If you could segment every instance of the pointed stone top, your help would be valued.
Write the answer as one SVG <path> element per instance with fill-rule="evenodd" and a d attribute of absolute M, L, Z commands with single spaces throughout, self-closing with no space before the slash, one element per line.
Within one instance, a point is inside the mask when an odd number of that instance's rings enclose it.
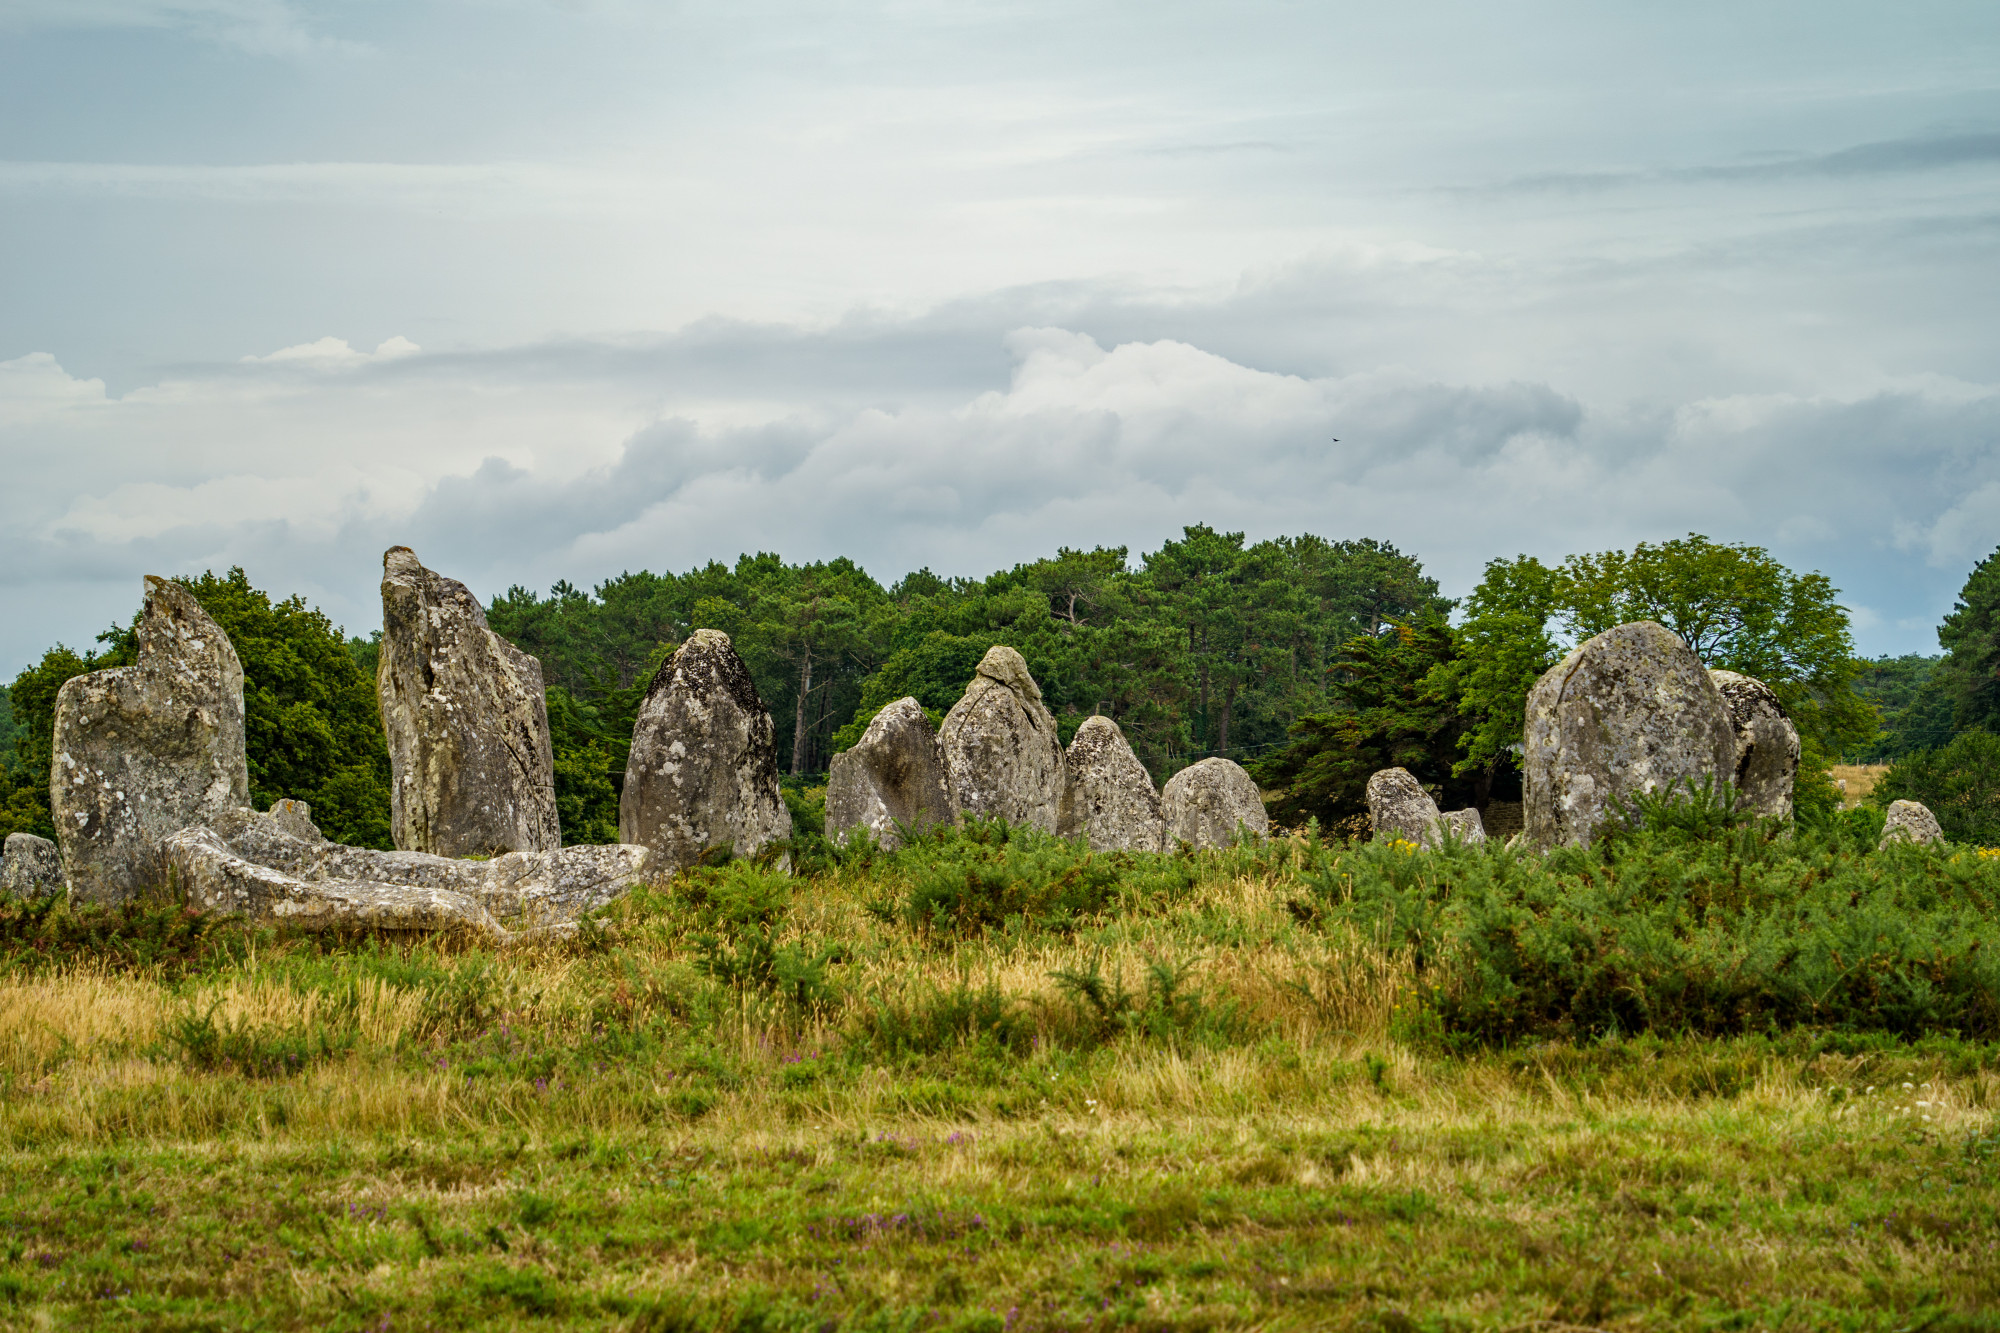
<path fill-rule="evenodd" d="M 185 586 L 166 578 L 148 575 L 144 579 L 144 603 L 137 644 L 140 661 L 157 667 L 172 665 L 177 669 L 193 669 L 181 660 L 191 654 L 202 654 L 215 660 L 226 677 L 232 672 L 240 679 L 240 661 L 229 638 Z"/>
<path fill-rule="evenodd" d="M 750 714 L 760 714 L 766 711 L 756 685 L 727 633 L 714 629 L 696 629 L 663 663 L 649 691 L 658 689 L 670 682 L 677 682 L 680 688 L 703 695 L 718 690 L 730 695 L 740 709 Z"/>
<path fill-rule="evenodd" d="M 411 548 L 399 545 L 388 548 L 384 553 L 383 562 L 385 573 L 406 572 L 422 569 L 422 565 Z"/>
<path fill-rule="evenodd" d="M 1111 747 L 1130 748 L 1122 734 L 1122 730 L 1115 721 L 1100 714 L 1087 719 L 1077 728 L 1068 751 L 1073 763 L 1083 762 L 1098 752 Z"/>
<path fill-rule="evenodd" d="M 977 667 L 977 673 L 1006 686 L 1025 699 L 1034 702 L 1041 702 L 1042 697 L 1038 686 L 1033 679 L 1023 658 L 1014 648 L 1003 645 L 993 645 L 986 653 Z"/>

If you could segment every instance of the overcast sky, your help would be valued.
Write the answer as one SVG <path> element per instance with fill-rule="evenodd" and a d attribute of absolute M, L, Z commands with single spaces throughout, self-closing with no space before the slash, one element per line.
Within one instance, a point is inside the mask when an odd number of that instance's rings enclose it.
<path fill-rule="evenodd" d="M 378 626 L 380 550 L 399 542 L 483 595 L 776 550 L 792 561 L 851 554 L 886 583 L 914 567 L 977 575 L 1069 545 L 1152 549 L 1186 524 L 1393 540 L 1462 595 L 1490 557 L 1606 549 L 1698 531 L 1825 571 L 1843 589 L 1863 652 L 1935 651 L 1934 625 L 2000 535 L 2000 4 L 1961 2 L 1207 3 L 519 0 L 0 0 L 0 676 L 132 613 L 142 577 L 240 565 L 272 593 L 302 592 L 355 633 Z"/>

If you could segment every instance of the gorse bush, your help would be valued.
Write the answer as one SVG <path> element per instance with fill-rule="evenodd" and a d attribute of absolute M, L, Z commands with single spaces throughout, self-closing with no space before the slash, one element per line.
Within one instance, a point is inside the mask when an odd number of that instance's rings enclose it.
<path fill-rule="evenodd" d="M 1076 843 L 998 820 L 975 819 L 958 826 L 936 826 L 904 848 L 883 871 L 908 874 L 907 886 L 898 898 L 875 900 L 869 909 L 880 917 L 937 939 L 968 938 L 995 931 L 1032 928 L 1063 931 L 1107 909 L 1136 860 L 1128 856 L 1094 854 Z"/>
<path fill-rule="evenodd" d="M 1502 1042 L 1522 1036 L 1585 1036 L 1653 1031 L 1729 1034 L 1797 1026 L 1922 1035 L 2000 1036 L 2000 860 L 1957 849 L 1896 845 L 1880 853 L 1860 851 L 1853 820 L 1797 831 L 1720 814 L 1715 806 L 1686 801 L 1650 806 L 1645 822 L 1586 848 L 1564 848 L 1540 858 L 1489 845 L 1420 853 L 1403 844 L 1355 848 L 1303 876 L 1312 896 L 1300 914 L 1320 925 L 1348 925 L 1414 957 L 1418 1003 L 1438 1031 L 1457 1041 Z"/>

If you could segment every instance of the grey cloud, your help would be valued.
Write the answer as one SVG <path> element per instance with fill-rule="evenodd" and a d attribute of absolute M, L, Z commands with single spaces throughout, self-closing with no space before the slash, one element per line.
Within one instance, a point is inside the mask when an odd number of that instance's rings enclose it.
<path fill-rule="evenodd" d="M 1596 193 L 1659 182 L 1770 182 L 1815 177 L 1838 178 L 1927 171 L 2000 163 L 2000 132 L 1982 131 L 1928 134 L 1867 142 L 1819 154 L 1777 153 L 1761 154 L 1765 160 L 1646 170 L 1555 171 L 1517 175 L 1486 185 L 1451 187 L 1449 192 L 1471 194 Z"/>

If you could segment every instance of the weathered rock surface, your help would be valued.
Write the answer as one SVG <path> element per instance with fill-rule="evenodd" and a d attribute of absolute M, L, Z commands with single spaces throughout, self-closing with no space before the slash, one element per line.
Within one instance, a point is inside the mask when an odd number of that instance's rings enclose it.
<path fill-rule="evenodd" d="M 190 905 L 317 929 L 354 926 L 412 930 L 467 929 L 502 940 L 523 932 L 562 928 L 609 902 L 652 872 L 654 857 L 647 848 L 627 845 L 573 847 L 532 853 L 512 852 L 484 861 L 446 858 L 419 852 L 385 852 L 330 843 L 321 836 L 303 802 L 281 801 L 268 813 L 232 809 L 212 824 L 178 831 L 164 842 L 165 855 Z"/>
<path fill-rule="evenodd" d="M 63 893 L 66 887 L 62 878 L 59 847 L 54 842 L 26 832 L 15 832 L 8 835 L 0 855 L 0 893 L 20 898 L 43 897 Z"/>
<path fill-rule="evenodd" d="M 1708 673 L 1723 700 L 1737 736 L 1736 761 L 1733 780 L 1738 792 L 1738 807 L 1766 817 L 1789 819 L 1793 813 L 1794 786 L 1801 753 L 1800 739 L 1779 698 L 1760 680 L 1732 672 L 1712 669 Z"/>
<path fill-rule="evenodd" d="M 1439 829 L 1441 833 L 1448 830 L 1459 842 L 1467 844 L 1485 843 L 1487 838 L 1481 813 L 1476 807 L 1441 813 Z"/>
<path fill-rule="evenodd" d="M 242 668 L 229 638 L 182 586 L 148 576 L 135 665 L 81 675 L 63 683 L 55 709 L 50 797 L 64 879 L 82 901 L 119 903 L 161 881 L 160 842 L 172 832 L 248 803 Z"/>
<path fill-rule="evenodd" d="M 1213 756 L 1182 770 L 1169 779 L 1162 794 L 1162 812 L 1166 827 L 1166 846 L 1185 841 L 1198 849 L 1230 846 L 1240 830 L 1260 838 L 1268 835 L 1269 821 L 1256 783 L 1243 768 L 1231 761 Z"/>
<path fill-rule="evenodd" d="M 398 848 L 452 857 L 553 849 L 562 843 L 555 800 L 552 746 L 540 663 L 489 630 L 481 605 L 463 584 L 426 569 L 408 547 L 391 547 L 385 554 L 382 586 L 384 621 L 377 686 L 392 768 L 391 800 L 392 836 Z"/>
<path fill-rule="evenodd" d="M 1438 846 L 1441 814 L 1433 799 L 1405 768 L 1395 767 L 1374 772 L 1365 786 L 1372 837 L 1377 841 L 1396 839 L 1428 847 Z"/>
<path fill-rule="evenodd" d="M 1064 837 L 1084 837 L 1093 851 L 1155 851 L 1162 850 L 1165 830 L 1161 801 L 1150 776 L 1113 720 L 1095 715 L 1079 726 L 1065 755 L 1069 779 L 1059 810 L 1057 832 Z"/>
<path fill-rule="evenodd" d="M 1729 781 L 1735 770 L 1737 734 L 1715 683 L 1681 639 L 1656 622 L 1640 621 L 1614 627 L 1578 646 L 1536 683 L 1527 702 L 1524 753 L 1526 845 L 1538 849 L 1590 842 L 1598 828 L 1614 814 L 1613 801 L 1628 801 L 1640 794 Z"/>
<path fill-rule="evenodd" d="M 1907 800 L 1897 800 L 1890 803 L 1886 813 L 1884 830 L 1877 847 L 1887 847 L 1892 841 L 1905 841 L 1920 844 L 1931 844 L 1943 841 L 1942 831 L 1933 813 L 1923 803 Z"/>
<path fill-rule="evenodd" d="M 881 846 L 892 849 L 901 845 L 901 827 L 918 833 L 936 823 L 952 821 L 952 811 L 937 736 L 919 701 L 909 696 L 887 705 L 876 715 L 855 747 L 832 757 L 826 795 L 826 829 L 829 837 L 840 842 L 856 829 L 868 829 Z"/>
<path fill-rule="evenodd" d="M 964 695 L 947 715 L 939 736 L 946 777 L 956 812 L 964 816 L 993 817 L 1055 833 L 1067 780 L 1067 763 L 1054 720 L 1018 651 L 998 644 L 987 651 Z"/>
<path fill-rule="evenodd" d="M 752 679 L 726 634 L 706 629 L 695 631 L 658 670 L 638 714 L 620 806 L 620 841 L 650 847 L 660 856 L 662 873 L 673 873 L 695 863 L 708 848 L 726 845 L 744 857 L 791 835 L 791 819 L 780 792 L 772 721 Z"/>

